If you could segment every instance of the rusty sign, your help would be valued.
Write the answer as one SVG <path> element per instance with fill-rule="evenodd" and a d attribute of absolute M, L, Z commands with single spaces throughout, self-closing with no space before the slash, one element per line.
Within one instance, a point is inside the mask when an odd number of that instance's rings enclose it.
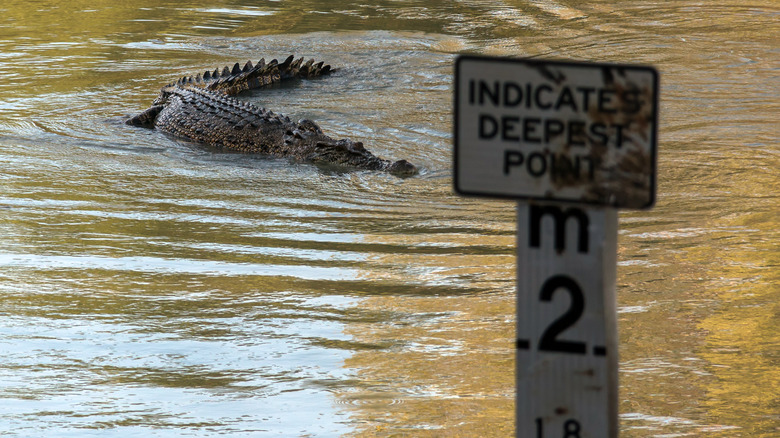
<path fill-rule="evenodd" d="M 655 200 L 658 109 L 658 74 L 652 67 L 626 65 L 462 56 L 456 60 L 455 83 L 454 181 L 456 192 L 462 195 L 581 203 L 632 209 L 650 208 Z"/>

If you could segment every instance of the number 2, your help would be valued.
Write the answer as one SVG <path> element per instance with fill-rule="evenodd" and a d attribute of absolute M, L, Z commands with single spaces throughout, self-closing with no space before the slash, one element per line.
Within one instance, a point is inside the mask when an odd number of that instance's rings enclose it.
<path fill-rule="evenodd" d="M 539 350 L 580 354 L 585 354 L 587 350 L 585 342 L 559 340 L 558 336 L 564 331 L 575 324 L 581 316 L 584 310 L 585 304 L 584 295 L 580 287 L 574 280 L 569 277 L 561 275 L 550 277 L 541 288 L 540 299 L 543 301 L 552 301 L 553 294 L 559 289 L 563 289 L 569 293 L 571 299 L 571 303 L 569 308 L 562 316 L 557 319 L 545 330 L 540 339 Z"/>

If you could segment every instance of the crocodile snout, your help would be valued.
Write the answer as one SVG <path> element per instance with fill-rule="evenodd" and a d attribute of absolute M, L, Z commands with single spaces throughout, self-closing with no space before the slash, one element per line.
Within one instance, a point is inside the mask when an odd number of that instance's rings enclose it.
<path fill-rule="evenodd" d="M 419 171 L 417 167 L 405 160 L 401 159 L 390 164 L 387 169 L 388 172 L 396 176 L 403 177 L 408 177 L 416 175 Z"/>

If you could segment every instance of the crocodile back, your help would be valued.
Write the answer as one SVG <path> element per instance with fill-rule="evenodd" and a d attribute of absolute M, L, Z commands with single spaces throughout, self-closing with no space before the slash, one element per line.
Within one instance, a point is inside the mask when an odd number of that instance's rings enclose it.
<path fill-rule="evenodd" d="M 255 106 L 247 102 L 242 102 L 218 92 L 188 85 L 177 85 L 171 88 L 167 103 L 157 116 L 154 123 L 155 128 L 172 135 L 197 142 L 237 151 L 282 156 L 283 138 L 285 132 L 296 125 L 289 118 Z"/>

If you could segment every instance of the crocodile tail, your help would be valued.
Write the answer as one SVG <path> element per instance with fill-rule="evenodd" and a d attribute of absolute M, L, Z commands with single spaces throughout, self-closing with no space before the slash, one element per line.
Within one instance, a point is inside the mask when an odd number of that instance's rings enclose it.
<path fill-rule="evenodd" d="M 332 71 L 330 66 L 320 62 L 316 64 L 312 58 L 304 63 L 304 58 L 297 59 L 293 56 L 289 56 L 281 65 L 276 59 L 266 63 L 264 59 L 253 65 L 250 60 L 241 68 L 237 62 L 232 69 L 226 66 L 221 72 L 218 68 L 212 72 L 207 71 L 203 75 L 199 75 L 194 78 L 183 78 L 184 82 L 198 85 L 210 90 L 220 91 L 229 95 L 235 95 L 243 91 L 260 88 L 288 79 L 299 78 L 310 78 L 325 75 Z"/>
<path fill-rule="evenodd" d="M 312 58 L 305 62 L 303 57 L 296 59 L 292 56 L 289 56 L 284 63 L 280 64 L 278 68 L 283 79 L 286 78 L 310 78 L 320 76 L 327 74 L 331 71 L 330 65 L 324 65 L 323 61 L 316 64 Z"/>

